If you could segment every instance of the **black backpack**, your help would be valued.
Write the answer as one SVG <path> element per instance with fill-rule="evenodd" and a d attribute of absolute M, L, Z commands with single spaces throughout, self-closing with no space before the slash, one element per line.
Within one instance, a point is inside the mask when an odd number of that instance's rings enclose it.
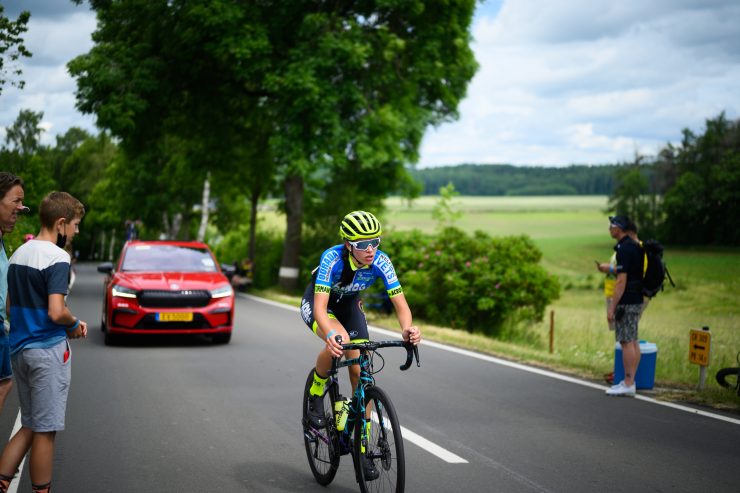
<path fill-rule="evenodd" d="M 653 239 L 643 242 L 642 247 L 645 253 L 647 264 L 643 279 L 643 295 L 649 298 L 654 297 L 658 292 L 663 290 L 664 281 L 667 278 L 673 287 L 676 287 L 663 260 L 663 255 L 664 249 L 661 243 Z"/>

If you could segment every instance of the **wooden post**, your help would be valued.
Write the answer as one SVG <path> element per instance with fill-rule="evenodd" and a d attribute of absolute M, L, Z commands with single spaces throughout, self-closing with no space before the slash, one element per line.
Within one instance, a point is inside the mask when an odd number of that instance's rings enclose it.
<path fill-rule="evenodd" d="M 550 323 L 549 344 L 549 350 L 550 354 L 552 354 L 554 350 L 554 310 L 551 310 L 550 315 Z"/>

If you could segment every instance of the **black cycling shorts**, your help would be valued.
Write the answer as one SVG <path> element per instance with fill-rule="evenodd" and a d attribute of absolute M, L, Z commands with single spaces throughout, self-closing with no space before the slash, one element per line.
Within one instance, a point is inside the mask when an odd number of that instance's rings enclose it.
<path fill-rule="evenodd" d="M 338 320 L 349 334 L 351 341 L 360 340 L 369 340 L 367 321 L 364 312 L 360 296 L 345 296 L 337 300 L 334 296 L 330 295 L 330 299 L 328 305 L 328 313 L 330 318 L 334 318 Z M 318 327 L 313 315 L 314 295 L 314 284 L 313 280 L 307 286 L 301 301 L 301 316 L 308 327 L 315 333 Z"/>

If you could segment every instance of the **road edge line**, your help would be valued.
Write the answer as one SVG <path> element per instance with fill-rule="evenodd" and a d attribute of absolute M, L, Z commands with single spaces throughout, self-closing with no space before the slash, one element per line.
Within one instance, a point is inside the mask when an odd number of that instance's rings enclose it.
<path fill-rule="evenodd" d="M 588 381 L 542 369 L 488 355 L 435 342 L 426 340 L 421 344 L 428 346 L 477 359 L 537 374 L 551 378 L 591 388 L 606 391 L 608 387 Z M 733 418 L 679 404 L 658 400 L 644 395 L 636 394 L 635 399 L 693 414 L 734 424 L 740 426 L 740 419 Z M 245 293 L 236 293 L 242 297 L 296 312 L 300 312 L 300 308 Z M 400 333 L 368 325 L 368 329 L 393 338 L 400 338 Z"/>

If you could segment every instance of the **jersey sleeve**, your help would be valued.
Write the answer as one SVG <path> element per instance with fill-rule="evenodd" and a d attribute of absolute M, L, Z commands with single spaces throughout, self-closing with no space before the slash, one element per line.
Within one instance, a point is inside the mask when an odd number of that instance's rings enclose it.
<path fill-rule="evenodd" d="M 382 279 L 387 292 L 390 298 L 403 293 L 402 288 L 396 274 L 395 269 L 389 257 L 384 252 L 377 252 L 375 261 L 373 262 L 373 266 L 377 271 L 379 275 Z"/>
<path fill-rule="evenodd" d="M 68 291 L 70 270 L 70 263 L 62 261 L 58 261 L 43 270 L 47 286 L 47 290 L 48 294 L 60 294 L 67 295 Z"/>
<path fill-rule="evenodd" d="M 322 254 L 315 283 L 314 293 L 330 293 L 332 284 L 331 283 L 332 275 L 333 271 L 342 265 L 340 254 L 334 249 L 329 249 Z"/>

